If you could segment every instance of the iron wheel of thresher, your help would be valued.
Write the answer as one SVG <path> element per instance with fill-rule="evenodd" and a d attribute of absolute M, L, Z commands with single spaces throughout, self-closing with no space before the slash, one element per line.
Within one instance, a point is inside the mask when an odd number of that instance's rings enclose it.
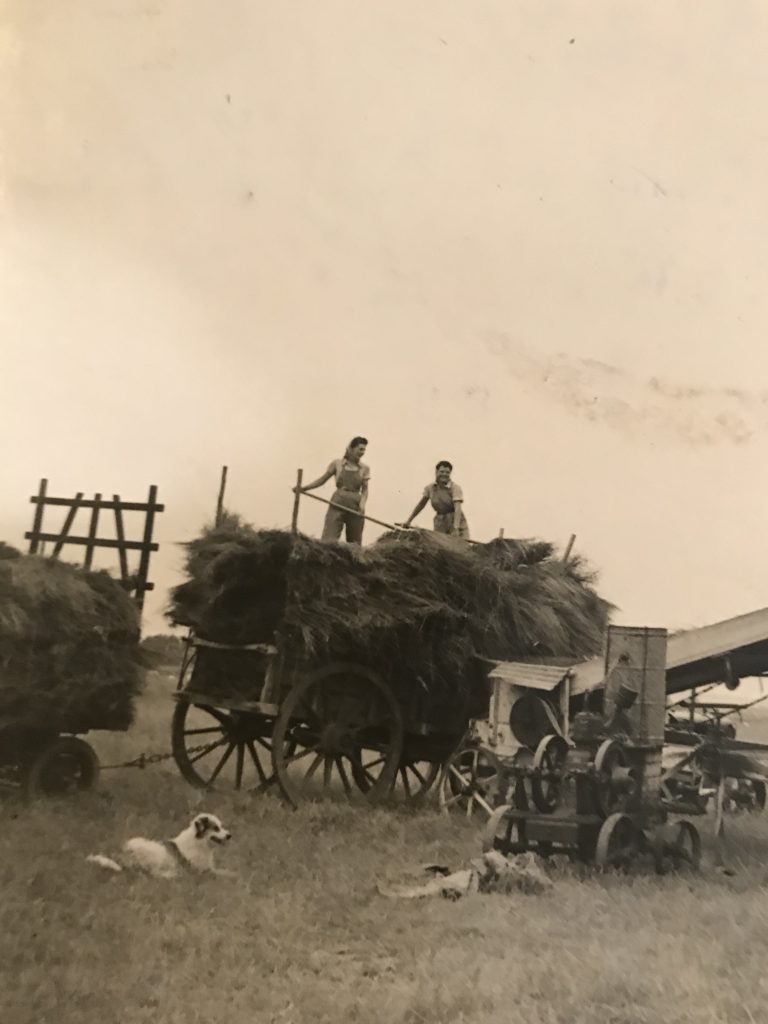
<path fill-rule="evenodd" d="M 698 831 L 690 821 L 682 820 L 660 826 L 654 831 L 652 847 L 656 872 L 664 875 L 670 870 L 686 866 L 693 870 L 698 870 L 701 860 L 701 839 Z"/>
<path fill-rule="evenodd" d="M 543 738 L 538 745 L 534 756 L 530 778 L 531 795 L 535 806 L 541 813 L 546 814 L 554 812 L 560 804 L 563 775 L 563 769 L 568 751 L 568 743 L 563 737 L 553 734 Z"/>
<path fill-rule="evenodd" d="M 476 814 L 490 818 L 494 811 L 502 779 L 501 765 L 494 753 L 484 746 L 472 745 L 459 748 L 444 766 L 438 793 L 439 806 L 443 813 L 460 813 L 469 818 Z"/>
<path fill-rule="evenodd" d="M 38 749 L 23 768 L 21 778 L 21 788 L 24 799 L 28 801 L 38 797 L 56 797 L 89 790 L 95 786 L 99 775 L 99 763 L 96 753 L 88 743 L 76 736 L 59 736 Z"/>
<path fill-rule="evenodd" d="M 370 802 L 386 797 L 392 789 L 400 762 L 403 742 L 402 714 L 394 693 L 377 675 L 363 666 L 335 662 L 315 672 L 292 688 L 280 707 L 273 734 L 272 757 L 277 781 L 286 800 L 296 808 L 302 800 L 342 795 L 349 799 L 359 790 Z M 362 789 L 357 780 L 363 780 L 367 788 Z"/>
<path fill-rule="evenodd" d="M 272 746 L 269 738 L 272 724 L 271 720 L 249 712 L 240 712 L 210 705 L 194 704 L 181 697 L 177 701 L 172 720 L 172 752 L 181 776 L 193 786 L 202 789 L 212 788 L 216 783 L 239 790 L 245 786 L 251 789 L 264 789 L 274 781 L 270 762 Z"/>
<path fill-rule="evenodd" d="M 606 818 L 613 814 L 625 811 L 636 793 L 637 784 L 624 747 L 619 741 L 608 739 L 601 744 L 595 756 L 594 769 L 597 776 L 595 790 L 595 795 L 599 812 Z"/>
<path fill-rule="evenodd" d="M 603 823 L 598 834 L 594 859 L 597 867 L 604 870 L 611 868 L 627 868 L 637 855 L 639 847 L 637 830 L 630 816 L 620 813 L 612 813 Z"/>

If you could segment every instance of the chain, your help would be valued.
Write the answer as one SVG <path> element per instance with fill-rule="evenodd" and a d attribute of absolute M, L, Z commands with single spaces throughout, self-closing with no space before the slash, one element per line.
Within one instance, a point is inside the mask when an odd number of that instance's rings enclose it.
<path fill-rule="evenodd" d="M 143 753 L 131 760 L 117 764 L 107 765 L 100 766 L 102 771 L 115 769 L 128 768 L 134 768 L 145 769 L 147 766 L 163 762 L 174 757 L 173 751 L 165 753 Z M 214 743 L 209 743 L 190 748 L 186 751 L 189 755 L 209 749 L 213 749 L 223 741 L 217 741 Z"/>

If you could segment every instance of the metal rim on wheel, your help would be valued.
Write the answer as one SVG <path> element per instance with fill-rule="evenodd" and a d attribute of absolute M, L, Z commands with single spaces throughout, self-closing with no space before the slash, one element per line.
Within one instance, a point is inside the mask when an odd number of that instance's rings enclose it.
<path fill-rule="evenodd" d="M 193 704 L 181 698 L 176 704 L 172 721 L 172 750 L 174 759 L 183 778 L 196 788 L 209 789 L 217 784 L 222 787 L 258 789 L 264 788 L 272 782 L 271 762 L 270 721 L 254 714 L 229 710 L 209 705 Z"/>
<path fill-rule="evenodd" d="M 474 745 L 461 748 L 452 756 L 444 767 L 439 789 L 439 805 L 443 813 L 460 813 L 469 818 L 476 814 L 490 818 L 495 809 L 501 777 L 501 766 L 495 754 L 485 747 Z"/>
<path fill-rule="evenodd" d="M 630 816 L 620 813 L 611 814 L 603 823 L 598 834 L 595 852 L 595 865 L 601 869 L 618 868 L 626 868 L 636 856 L 638 845 L 637 831 Z"/>
<path fill-rule="evenodd" d="M 351 800 L 357 790 L 370 802 L 387 796 L 392 789 L 400 763 L 403 741 L 402 715 L 394 693 L 377 675 L 362 666 L 341 663 L 330 665 L 310 675 L 291 689 L 281 706 L 275 724 L 272 749 L 274 772 L 283 796 L 296 808 L 302 800 L 342 795 Z"/>
<path fill-rule="evenodd" d="M 533 771 L 530 777 L 531 795 L 535 806 L 542 814 L 554 813 L 560 803 L 562 779 L 562 770 L 568 751 L 568 743 L 560 736 L 553 734 L 543 738 L 536 749 L 532 766 Z"/>
<path fill-rule="evenodd" d="M 695 871 L 699 869 L 701 860 L 701 838 L 695 826 L 690 821 L 683 820 L 657 828 L 653 838 L 653 851 L 656 873 L 665 874 L 670 869 L 679 869 L 686 866 Z"/>
<path fill-rule="evenodd" d="M 39 797 L 55 797 L 92 789 L 96 784 L 99 774 L 99 763 L 96 753 L 88 743 L 78 737 L 61 735 L 37 751 L 30 760 L 22 775 L 22 791 L 25 799 L 30 800 Z"/>
<path fill-rule="evenodd" d="M 601 744 L 595 756 L 594 767 L 598 777 L 595 789 L 595 796 L 599 812 L 605 817 L 625 810 L 635 794 L 637 786 L 627 759 L 626 751 L 622 744 L 614 740 L 608 739 Z"/>

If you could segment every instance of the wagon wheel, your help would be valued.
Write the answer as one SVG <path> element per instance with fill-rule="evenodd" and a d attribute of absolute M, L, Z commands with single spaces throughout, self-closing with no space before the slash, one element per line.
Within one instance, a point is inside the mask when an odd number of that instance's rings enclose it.
<path fill-rule="evenodd" d="M 613 813 L 603 822 L 598 835 L 595 852 L 595 865 L 602 869 L 627 867 L 635 857 L 638 851 L 638 835 L 632 819 L 627 815 L 620 813 Z"/>
<path fill-rule="evenodd" d="M 594 768 L 597 776 L 595 788 L 595 797 L 599 813 L 607 818 L 614 813 L 626 810 L 637 791 L 637 782 L 629 765 L 626 751 L 622 744 L 614 740 L 605 740 L 599 748 L 595 757 Z"/>
<path fill-rule="evenodd" d="M 404 800 L 409 803 L 414 804 L 424 800 L 433 787 L 441 772 L 441 762 L 410 759 L 404 754 L 401 758 L 390 791 L 390 795 Z M 385 762 L 384 758 L 375 751 L 361 751 L 360 763 L 352 763 L 352 776 L 355 784 L 365 795 L 377 781 Z"/>
<path fill-rule="evenodd" d="M 96 784 L 99 773 L 99 762 L 95 751 L 82 739 L 72 736 L 61 736 L 37 750 L 23 770 L 21 784 L 24 800 L 31 800 L 37 797 L 54 797 L 92 789 Z"/>
<path fill-rule="evenodd" d="M 699 868 L 701 859 L 701 840 L 698 830 L 688 821 L 682 820 L 672 824 L 659 827 L 653 837 L 653 851 L 656 873 L 665 874 L 671 869 L 687 866 L 695 871 Z"/>
<path fill-rule="evenodd" d="M 347 664 L 332 664 L 314 673 L 292 688 L 280 707 L 273 734 L 272 755 L 276 779 L 285 798 L 296 808 L 303 798 L 327 798 L 337 793 L 350 798 L 354 795 L 355 775 L 366 783 L 364 795 L 370 801 L 387 795 L 393 786 L 402 751 L 403 729 L 400 709 L 392 690 L 372 672 L 364 667 Z"/>
<path fill-rule="evenodd" d="M 543 738 L 536 749 L 532 766 L 533 772 L 530 777 L 531 794 L 535 806 L 541 813 L 548 814 L 556 810 L 560 802 L 563 779 L 563 769 L 568 751 L 568 744 L 562 737 L 554 734 Z"/>
<path fill-rule="evenodd" d="M 177 702 L 172 719 L 172 750 L 175 761 L 183 778 L 196 788 L 211 788 L 216 782 L 240 790 L 245 785 L 253 789 L 265 789 L 273 780 L 270 761 L 271 745 L 269 738 L 272 721 L 252 713 L 232 711 L 208 705 L 196 705 L 182 699 Z"/>
<path fill-rule="evenodd" d="M 501 782 L 501 766 L 494 753 L 488 749 L 481 746 L 462 747 L 453 755 L 444 767 L 438 794 L 439 806 L 444 813 L 458 812 L 470 819 L 475 813 L 489 817 L 493 814 Z"/>

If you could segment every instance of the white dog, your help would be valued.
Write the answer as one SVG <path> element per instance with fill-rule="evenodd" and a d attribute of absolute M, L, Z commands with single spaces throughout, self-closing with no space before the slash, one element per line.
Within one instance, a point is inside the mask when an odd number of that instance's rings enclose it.
<path fill-rule="evenodd" d="M 231 840 L 231 834 L 216 816 L 209 814 L 198 814 L 189 825 L 173 839 L 162 841 L 134 837 L 124 844 L 120 861 L 100 854 L 89 855 L 86 860 L 114 872 L 121 872 L 127 869 L 139 870 L 157 878 L 174 878 L 185 872 L 204 872 L 231 877 L 233 873 L 216 868 L 214 861 L 215 848 Z"/>

